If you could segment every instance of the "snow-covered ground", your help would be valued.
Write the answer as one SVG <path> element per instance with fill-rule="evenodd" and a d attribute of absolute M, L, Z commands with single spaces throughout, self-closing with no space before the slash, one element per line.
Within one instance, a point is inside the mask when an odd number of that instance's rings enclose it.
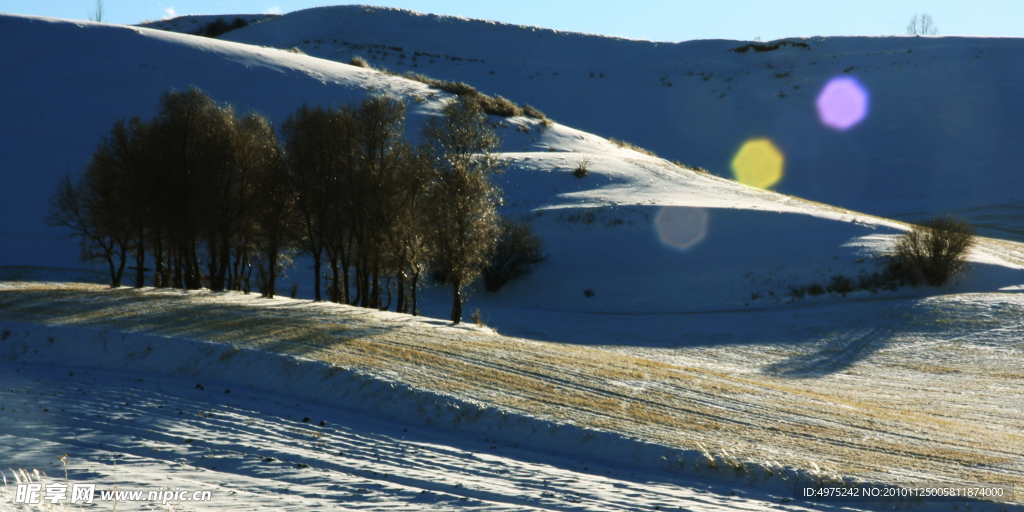
<path fill-rule="evenodd" d="M 147 491 L 165 488 L 211 492 L 209 503 L 175 502 L 176 510 L 310 510 L 315 508 L 357 510 L 614 510 L 808 510 L 807 505 L 781 505 L 790 496 L 698 479 L 682 479 L 636 467 L 604 466 L 426 428 L 413 422 L 384 421 L 338 403 L 327 405 L 279 393 L 250 391 L 205 378 L 168 377 L 151 373 L 95 370 L 49 365 L 0 365 L 0 458 L 7 467 L 42 469 L 48 476 L 43 483 L 66 482 L 59 456 L 69 454 L 67 482 L 96 484 L 99 490 Z M 161 503 L 147 501 L 118 503 L 119 510 L 161 510 Z M 114 502 L 100 503 L 97 493 L 95 510 L 111 508 Z M 13 506 L 0 498 L 0 511 Z"/>
<path fill-rule="evenodd" d="M 976 221 L 984 234 L 1012 238 L 1021 232 L 1018 203 L 1021 121 L 1019 39 L 935 38 L 809 38 L 769 51 L 732 52 L 747 42 L 651 43 L 361 7 L 341 7 L 297 12 L 228 33 L 223 41 L 151 29 L 0 14 L 0 47 L 6 48 L 0 96 L 19 99 L 0 103 L 0 291 L 0 463 L 61 475 L 55 456 L 69 453 L 72 475 L 121 486 L 178 481 L 219 491 L 215 508 L 285 507 L 659 509 L 798 509 L 805 504 L 784 501 L 794 480 L 859 479 L 887 483 L 1024 484 L 1022 320 L 1024 245 L 986 237 L 969 254 L 973 267 L 946 287 L 799 298 L 791 288 L 873 273 L 905 224 L 875 215 L 907 216 L 953 210 Z M 533 275 L 494 294 L 476 290 L 466 305 L 467 316 L 477 308 L 492 328 L 448 325 L 445 289 L 425 290 L 421 318 L 286 298 L 268 301 L 252 296 L 38 284 L 48 280 L 102 282 L 103 272 L 76 262 L 78 247 L 41 221 L 59 175 L 81 170 L 102 135 L 120 117 L 152 114 L 162 91 L 194 85 L 241 111 L 256 109 L 278 123 L 303 103 L 355 102 L 369 94 L 391 94 L 407 102 L 409 136 L 450 97 L 418 82 L 341 63 L 358 53 L 385 67 L 468 81 L 483 91 L 534 104 L 562 123 L 546 127 L 528 118 L 492 118 L 508 168 L 499 183 L 506 194 L 502 214 L 531 220 L 550 257 Z M 721 179 L 743 141 L 766 138 L 784 153 L 785 171 L 778 188 L 854 211 Z M 843 132 L 822 126 L 815 111 L 816 96 L 834 76 L 856 77 L 871 95 L 871 110 L 861 123 Z M 713 172 L 704 174 L 617 145 L 591 132 L 617 136 Z M 280 285 L 300 284 L 300 298 L 310 295 L 312 274 L 301 262 Z M 591 168 L 582 180 L 571 171 L 584 160 Z M 298 47 L 309 56 L 264 46 Z"/>
<path fill-rule="evenodd" d="M 181 378 L 178 388 L 203 384 L 196 401 L 231 390 L 231 401 L 242 391 L 272 394 L 300 404 L 277 416 L 318 420 L 336 405 L 409 427 L 445 432 L 477 444 L 521 448 L 559 458 L 564 469 L 602 467 L 629 481 L 624 472 L 655 472 L 669 485 L 693 486 L 694 479 L 708 479 L 755 491 L 755 507 L 789 498 L 794 481 L 858 480 L 894 484 L 1021 485 L 1023 470 L 1019 427 L 1024 415 L 1019 379 L 1024 374 L 1022 298 L 1015 294 L 979 294 L 930 299 L 884 299 L 747 312 L 678 315 L 662 324 L 653 315 L 629 321 L 571 314 L 550 322 L 568 334 L 580 320 L 596 323 L 555 343 L 505 337 L 479 326 L 450 327 L 437 320 L 287 299 L 264 300 L 244 295 L 101 289 L 93 286 L 6 285 L 0 297 L 5 374 L 23 364 L 89 368 Z M 643 343 L 644 333 L 669 328 L 681 333 L 675 340 Z M 617 334 L 603 329 L 637 329 L 629 344 L 613 342 Z M 167 434 L 164 427 L 151 435 L 154 441 L 201 436 Z M 508 489 L 502 491 L 481 483 L 488 493 L 521 495 Z M 4 428 L 15 428 L 16 413 L 9 412 Z M 924 502 L 919 510 L 933 510 L 940 505 Z M 130 407 L 114 415 L 129 420 Z M 230 440 L 229 446 L 251 444 L 244 440 Z M 541 456 L 509 455 L 514 460 Z M 220 398 L 205 407 L 219 408 Z"/>

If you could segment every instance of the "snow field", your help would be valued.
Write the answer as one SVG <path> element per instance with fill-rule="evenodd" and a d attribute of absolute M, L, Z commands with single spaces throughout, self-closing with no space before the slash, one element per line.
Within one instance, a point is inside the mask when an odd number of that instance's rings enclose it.
<path fill-rule="evenodd" d="M 352 407 L 431 428 L 450 429 L 605 465 L 654 468 L 687 478 L 708 477 L 784 493 L 795 480 L 857 479 L 890 483 L 918 482 L 1020 484 L 1022 471 L 1018 426 L 1024 412 L 1015 382 L 1024 372 L 1019 333 L 1023 322 L 1018 295 L 982 294 L 939 299 L 869 300 L 752 312 L 673 316 L 662 326 L 690 336 L 678 341 L 648 332 L 661 346 L 550 343 L 510 338 L 473 326 L 453 328 L 435 320 L 290 299 L 261 300 L 241 295 L 7 284 L 0 307 L 5 322 L 45 323 L 46 328 L 12 324 L 0 355 L 14 361 L 71 365 L 108 350 L 115 357 L 96 362 L 106 368 L 147 369 L 170 375 L 216 375 L 235 383 Z M 598 332 L 605 325 L 629 326 L 628 320 L 579 314 Z M 653 316 L 633 320 L 641 334 Z M 873 328 L 856 327 L 869 318 Z M 604 344 L 601 338 L 580 341 Z"/>
<path fill-rule="evenodd" d="M 752 188 L 615 146 L 602 137 L 557 124 L 545 129 L 526 118 L 494 119 L 510 169 L 499 182 L 506 193 L 505 215 L 531 218 L 553 257 L 532 276 L 493 295 L 477 293 L 465 309 L 481 308 L 492 329 L 299 300 L 263 300 L 250 296 L 32 283 L 0 283 L 0 356 L 4 386 L 33 392 L 32 427 L 3 414 L 3 440 L 38 439 L 36 452 L 0 447 L 3 459 L 38 468 L 64 449 L 95 448 L 98 455 L 74 458 L 115 483 L 107 462 L 118 452 L 137 462 L 141 481 L 161 482 L 166 460 L 185 473 L 214 455 L 219 469 L 209 485 L 254 489 L 230 506 L 277 503 L 278 478 L 293 485 L 300 509 L 318 505 L 323 487 L 364 496 L 349 503 L 370 508 L 419 507 L 408 495 L 447 488 L 453 473 L 480 482 L 477 494 L 448 493 L 425 505 L 454 508 L 473 498 L 489 507 L 652 508 L 662 502 L 637 490 L 648 487 L 666 496 L 690 496 L 688 489 L 625 481 L 590 481 L 573 464 L 655 472 L 658 481 L 693 487 L 703 477 L 764 490 L 744 505 L 712 496 L 691 509 L 738 506 L 759 510 L 778 506 L 793 479 L 856 479 L 891 483 L 1022 484 L 1022 300 L 1021 287 L 1024 252 L 1020 244 L 984 238 L 971 254 L 974 268 L 948 287 L 790 301 L 787 288 L 870 270 L 906 225 L 870 215 Z M 347 61 L 356 44 L 381 44 L 370 60 L 399 70 L 420 52 L 415 70 L 437 78 L 465 80 L 482 90 L 533 104 L 557 120 L 622 138 L 724 175 L 736 148 L 749 137 L 771 137 L 788 157 L 781 190 L 869 212 L 908 218 L 953 209 L 992 234 L 1019 236 L 1018 178 L 1021 96 L 1016 93 L 1020 40 L 956 38 L 812 38 L 770 53 L 729 53 L 740 41 L 699 41 L 675 45 L 604 38 L 361 6 L 307 10 L 230 33 L 247 45 L 138 28 L 0 15 L 0 40 L 9 51 L 0 94 L 20 100 L 0 107 L 7 124 L 0 128 L 0 188 L 9 193 L 0 204 L 0 274 L 8 281 L 36 281 L 58 272 L 25 265 L 73 266 L 78 247 L 41 225 L 47 198 L 60 174 L 79 170 L 114 119 L 150 114 L 164 89 L 194 85 L 241 111 L 254 108 L 278 122 L 303 103 L 355 101 L 370 93 L 394 94 L 408 101 L 410 136 L 447 96 L 408 80 L 319 58 Z M 300 410 L 240 406 L 179 427 L 160 416 L 86 401 L 68 421 L 38 415 L 38 409 L 73 410 L 56 398 L 65 368 L 111 372 L 86 391 L 109 401 L 128 374 L 172 379 L 192 393 L 195 380 L 230 385 L 232 397 L 294 396 L 307 407 L 339 408 L 393 423 L 379 444 L 401 452 L 397 423 L 424 430 L 428 446 L 446 431 L 509 451 L 514 445 L 567 458 L 551 466 L 529 466 L 519 454 L 501 462 L 533 475 L 564 471 L 604 497 L 592 506 L 571 501 L 572 490 L 535 488 L 537 502 L 513 501 L 502 470 L 475 465 L 459 474 L 457 458 L 438 469 L 406 472 L 406 482 L 365 500 L 365 476 L 263 472 L 256 445 L 315 468 L 325 460 L 311 433 L 286 425 Z M 835 76 L 856 76 L 872 93 L 872 110 L 862 124 L 841 134 L 821 127 L 811 106 L 820 87 Z M 199 453 L 155 432 L 196 430 L 233 448 Z M 449 303 L 441 289 L 422 297 L 427 316 L 444 317 Z M 212 393 L 186 399 L 181 390 L 161 399 L 198 409 L 217 402 Z M 152 421 L 153 429 L 107 430 L 100 410 L 113 422 Z M 258 47 L 284 41 L 315 57 Z M 234 430 L 243 419 L 259 423 L 270 435 Z M 593 163 L 588 178 L 576 179 L 570 172 L 584 158 Z M 369 472 L 398 475 L 398 465 L 384 461 Z M 358 459 L 323 468 L 344 473 L 363 463 Z M 80 440 L 98 436 L 116 448 L 108 451 Z M 290 276 L 308 290 L 308 272 L 297 269 Z M 260 424 L 256 412 L 290 418 Z M 665 234 L 665 216 L 684 229 Z M 361 453 L 353 440 L 337 450 Z"/>
<path fill-rule="evenodd" d="M 812 509 L 779 495 L 696 479 L 681 479 L 661 473 L 539 453 L 492 440 L 414 426 L 404 421 L 388 421 L 341 404 L 318 403 L 287 394 L 248 390 L 221 380 L 203 380 L 203 389 L 196 388 L 195 378 L 162 376 L 151 372 L 113 371 L 46 365 L 0 363 L 0 457 L 7 465 L 44 469 L 43 483 L 65 480 L 57 455 L 69 454 L 68 483 L 97 483 L 97 489 L 150 490 L 164 487 L 211 491 L 211 501 L 174 503 L 171 510 L 307 510 L 311 508 L 357 510 L 573 510 L 577 511 L 672 510 L 708 512 L 786 510 L 836 510 L 841 507 L 818 506 Z M 119 502 L 117 510 L 164 509 L 149 502 Z M 16 510 L 11 502 L 0 498 L 0 510 Z M 109 501 L 92 507 L 101 510 L 112 507 Z"/>

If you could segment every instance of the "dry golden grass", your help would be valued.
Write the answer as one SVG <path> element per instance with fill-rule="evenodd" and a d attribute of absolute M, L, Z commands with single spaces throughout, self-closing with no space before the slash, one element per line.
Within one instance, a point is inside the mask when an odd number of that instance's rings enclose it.
<path fill-rule="evenodd" d="M 619 148 L 631 150 L 645 155 L 657 158 L 658 156 L 653 152 L 630 143 L 619 139 L 613 138 L 609 138 L 608 141 Z"/>
<path fill-rule="evenodd" d="M 924 373 L 945 374 L 949 374 L 960 373 L 960 370 L 955 368 L 939 365 L 931 365 L 918 363 L 909 364 L 906 363 L 897 365 L 900 367 Z"/>

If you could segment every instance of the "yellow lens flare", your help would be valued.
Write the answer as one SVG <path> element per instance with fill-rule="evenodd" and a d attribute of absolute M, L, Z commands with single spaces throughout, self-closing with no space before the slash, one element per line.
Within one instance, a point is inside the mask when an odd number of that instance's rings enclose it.
<path fill-rule="evenodd" d="M 734 176 L 736 180 L 747 185 L 764 189 L 771 187 L 782 179 L 784 170 L 784 155 L 769 139 L 763 138 L 747 140 L 733 158 L 731 165 Z"/>

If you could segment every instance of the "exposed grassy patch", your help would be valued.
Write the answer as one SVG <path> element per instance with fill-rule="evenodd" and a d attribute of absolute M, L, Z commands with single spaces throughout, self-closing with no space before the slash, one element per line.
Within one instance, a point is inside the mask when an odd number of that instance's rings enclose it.
<path fill-rule="evenodd" d="M 529 105 L 519 105 L 499 95 L 491 96 L 481 93 L 471 86 L 462 82 L 447 81 L 436 79 L 410 71 L 400 74 L 386 70 L 380 70 L 394 76 L 399 76 L 425 84 L 433 88 L 456 95 L 476 103 L 488 114 L 503 117 L 512 117 L 525 116 L 539 120 L 543 126 L 548 127 L 553 123 L 540 111 Z"/>
<path fill-rule="evenodd" d="M 769 44 L 764 44 L 752 43 L 734 48 L 728 50 L 728 51 L 738 53 L 745 53 L 749 50 L 753 50 L 755 52 L 767 52 L 774 51 L 786 46 L 797 48 L 810 49 L 810 47 L 807 43 L 786 41 L 780 41 Z"/>
<path fill-rule="evenodd" d="M 642 154 L 653 157 L 658 158 L 658 155 L 651 151 L 622 140 L 614 138 L 609 138 L 608 141 L 620 148 L 635 151 Z"/>

